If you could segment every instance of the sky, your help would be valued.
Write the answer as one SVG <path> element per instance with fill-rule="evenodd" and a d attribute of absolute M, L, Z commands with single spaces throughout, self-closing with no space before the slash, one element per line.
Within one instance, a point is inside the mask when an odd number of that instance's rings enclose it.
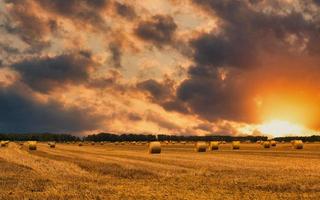
<path fill-rule="evenodd" d="M 0 132 L 56 132 L 83 135 L 101 132 L 194 135 L 268 135 L 273 136 L 317 134 L 320 126 L 320 0 L 163 0 L 159 1 L 147 0 L 1 0 L 0 8 Z"/>

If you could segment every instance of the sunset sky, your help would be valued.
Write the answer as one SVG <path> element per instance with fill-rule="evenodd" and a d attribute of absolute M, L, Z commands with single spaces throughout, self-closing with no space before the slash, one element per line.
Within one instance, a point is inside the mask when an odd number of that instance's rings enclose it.
<path fill-rule="evenodd" d="M 82 135 L 101 132 L 124 133 L 157 133 L 191 135 L 205 135 L 209 134 L 226 135 L 240 135 L 244 134 L 280 136 L 287 135 L 315 135 L 320 128 L 320 0 L 139 0 L 0 0 L 0 132 L 61 132 Z"/>

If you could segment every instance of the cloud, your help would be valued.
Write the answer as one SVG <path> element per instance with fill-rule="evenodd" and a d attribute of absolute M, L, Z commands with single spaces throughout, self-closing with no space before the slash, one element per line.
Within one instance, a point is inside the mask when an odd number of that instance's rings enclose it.
<path fill-rule="evenodd" d="M 129 120 L 134 121 L 140 121 L 144 119 L 138 114 L 136 113 L 128 113 L 128 115 L 127 115 Z"/>
<path fill-rule="evenodd" d="M 32 1 L 18 0 L 6 0 L 5 3 L 9 4 L 9 5 L 3 14 L 4 18 L 1 27 L 11 34 L 14 34 L 20 37 L 22 41 L 30 45 L 33 52 L 39 51 L 50 46 L 50 42 L 47 38 L 49 35 L 57 30 L 57 23 L 54 19 L 50 19 L 44 18 L 39 16 L 37 10 L 33 7 Z"/>
<path fill-rule="evenodd" d="M 150 132 L 162 127 L 172 132 L 203 134 L 211 133 L 224 134 L 238 134 L 237 124 L 254 124 L 262 122 L 262 117 L 265 111 L 275 107 L 279 110 L 278 115 L 286 108 L 290 111 L 298 107 L 309 112 L 299 112 L 300 116 L 312 115 L 312 127 L 320 127 L 316 119 L 320 117 L 318 90 L 320 71 L 320 52 L 319 15 L 320 7 L 318 1 L 241 0 L 170 0 L 162 7 L 163 3 L 153 3 L 106 0 L 6 0 L 1 3 L 0 29 L 3 36 L 0 40 L 0 66 L 7 71 L 7 75 L 0 74 L 2 111 L 9 113 L 4 104 L 18 117 L 2 118 L 2 126 L 9 130 L 14 130 L 14 124 L 21 130 L 33 130 L 29 123 L 43 122 L 42 130 L 86 130 L 99 127 L 101 119 L 90 112 L 98 112 L 103 114 L 103 124 L 112 131 L 134 130 Z M 22 119 L 28 115 L 22 113 L 20 119 L 17 107 L 21 108 L 20 112 L 34 113 L 35 118 Z M 50 126 L 49 117 L 40 120 L 41 109 L 45 115 L 53 116 L 53 126 Z M 80 128 L 72 128 L 57 119 L 60 118 L 74 126 L 79 122 Z M 276 106 L 270 101 L 285 102 Z M 172 66 L 183 66 L 179 71 Z M 59 102 L 51 99 L 62 99 Z M 176 119 L 173 123 L 169 118 Z"/>
<path fill-rule="evenodd" d="M 174 92 L 175 90 L 173 81 L 169 79 L 167 79 L 162 83 L 152 79 L 150 79 L 137 83 L 137 87 L 140 91 L 147 92 L 150 101 L 157 104 L 161 105 L 162 107 L 168 111 L 174 111 L 184 113 L 188 113 L 188 109 L 184 104 L 183 102 L 178 100 L 175 96 Z"/>
<path fill-rule="evenodd" d="M 250 4 L 245 1 L 204 1 L 196 2 L 210 11 L 213 15 L 217 16 L 220 21 L 220 31 L 203 35 L 190 42 L 195 51 L 194 56 L 194 60 L 200 65 L 209 65 L 217 67 L 228 66 L 246 68 L 259 65 L 260 57 L 265 53 L 272 53 L 270 52 L 285 54 L 288 50 L 288 44 L 286 40 L 290 34 L 294 34 L 299 41 L 303 40 L 306 36 L 314 34 L 316 30 L 315 22 L 306 20 L 303 13 L 292 10 L 286 14 L 278 13 L 276 8 L 273 8 L 273 12 L 268 13 L 253 9 Z"/>
<path fill-rule="evenodd" d="M 173 41 L 175 32 L 177 28 L 177 26 L 172 17 L 168 15 L 155 15 L 150 18 L 150 19 L 142 21 L 139 23 L 135 31 L 135 34 L 141 39 L 152 43 L 160 47 L 164 45 L 168 44 Z"/>
<path fill-rule="evenodd" d="M 90 53 L 86 52 L 79 52 L 77 53 L 72 53 L 59 55 L 54 57 L 34 58 L 21 61 L 12 65 L 12 68 L 19 73 L 21 77 L 21 81 L 26 84 L 34 90 L 44 93 L 48 93 L 57 88 L 64 87 L 70 84 L 81 84 L 88 81 L 93 64 Z"/>
<path fill-rule="evenodd" d="M 179 84 L 167 85 L 165 81 L 161 82 L 151 79 L 138 84 L 139 89 L 147 92 L 150 101 L 161 106 L 166 110 L 190 114 L 211 122 L 218 123 L 224 120 L 232 122 L 254 124 L 262 122 L 262 110 L 266 108 L 257 103 L 257 95 L 278 95 L 279 91 L 286 91 L 291 97 L 293 102 L 297 91 L 302 91 L 306 100 L 316 88 L 298 77 L 304 76 L 307 80 L 319 81 L 314 75 L 320 73 L 314 66 L 319 66 L 319 47 L 316 45 L 320 39 L 319 34 L 319 25 L 320 20 L 314 12 L 307 9 L 301 4 L 295 7 L 290 4 L 279 1 L 268 2 L 264 1 L 219 1 L 201 0 L 203 1 L 192 1 L 206 13 L 217 19 L 217 26 L 210 32 L 200 34 L 189 41 L 193 54 L 192 58 L 194 63 L 189 67 L 188 77 Z M 279 9 L 279 5 L 286 7 L 287 13 Z M 278 89 L 270 92 L 271 85 Z M 235 134 L 235 130 L 227 128 L 226 132 L 230 131 Z M 268 11 L 262 10 L 268 6 Z M 310 15 L 315 17 L 309 19 Z M 175 106 L 173 110 L 170 105 Z"/>
<path fill-rule="evenodd" d="M 131 6 L 123 3 L 115 2 L 115 7 L 117 14 L 118 14 L 128 20 L 132 20 L 137 17 L 137 15 L 135 11 L 134 7 Z"/>
<path fill-rule="evenodd" d="M 320 5 L 320 0 L 313 0 L 314 3 L 318 5 Z"/>
<path fill-rule="evenodd" d="M 102 120 L 101 116 L 92 114 L 90 111 L 84 108 L 70 107 L 66 107 L 62 104 L 54 100 L 50 100 L 44 103 L 39 101 L 31 95 L 20 86 L 15 85 L 5 88 L 0 88 L 0 110 L 1 114 L 0 119 L 0 128 L 2 132 L 71 132 L 76 133 L 77 131 L 94 130 L 101 127 Z"/>
<path fill-rule="evenodd" d="M 181 128 L 180 126 L 171 121 L 166 119 L 160 115 L 160 114 L 150 110 L 146 112 L 146 120 L 149 121 L 150 121 L 158 125 L 163 128 L 165 128 L 169 130 L 180 130 Z"/>
<path fill-rule="evenodd" d="M 109 4 L 109 0 L 67 0 L 69 1 L 61 0 L 42 0 L 37 2 L 42 8 L 50 12 L 58 15 L 63 17 L 71 19 L 75 23 L 80 23 L 86 26 L 90 26 L 94 29 L 97 28 L 102 29 L 107 29 L 106 23 L 101 13 Z"/>
<path fill-rule="evenodd" d="M 262 82 L 272 77 L 272 71 L 282 70 L 287 72 L 287 77 L 292 77 L 294 69 L 284 65 L 283 60 L 288 60 L 289 57 L 305 57 L 316 52 L 312 48 L 314 44 L 306 41 L 320 39 L 316 34 L 318 31 L 317 24 L 317 19 L 306 20 L 304 13 L 293 10 L 283 15 L 277 8 L 273 8 L 272 12 L 263 12 L 246 1 L 218 1 L 202 0 L 204 1 L 193 1 L 206 11 L 219 19 L 219 30 L 209 33 L 205 33 L 189 42 L 193 48 L 194 54 L 193 58 L 195 63 L 189 70 L 189 78 L 183 81 L 177 88 L 177 98 L 188 105 L 192 112 L 205 119 L 213 121 L 222 120 L 226 120 L 250 123 L 258 123 L 260 119 L 258 113 L 254 98 L 263 88 Z M 310 71 L 309 65 L 303 70 L 304 63 L 301 63 L 300 70 Z M 263 71 L 265 75 L 264 77 L 259 74 Z M 290 41 L 290 37 L 293 37 L 292 41 Z M 301 46 L 306 46 L 302 50 Z M 257 79 L 257 76 L 262 79 Z"/>
<path fill-rule="evenodd" d="M 111 56 L 114 67 L 118 68 L 122 67 L 121 64 L 121 55 L 122 57 L 121 47 L 119 43 L 118 43 L 113 42 L 109 44 L 109 49 L 111 53 Z"/>

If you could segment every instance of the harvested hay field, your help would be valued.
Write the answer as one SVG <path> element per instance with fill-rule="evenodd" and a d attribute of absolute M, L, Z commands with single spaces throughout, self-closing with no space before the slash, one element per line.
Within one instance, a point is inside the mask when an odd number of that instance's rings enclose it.
<path fill-rule="evenodd" d="M 48 148 L 47 143 L 37 143 L 37 151 L 30 151 L 26 145 L 21 147 L 12 141 L 7 148 L 0 148 L 0 199 L 158 199 L 201 199 L 205 200 L 212 199 L 320 199 L 320 144 L 309 143 L 304 145 L 303 149 L 294 149 L 290 143 L 279 144 L 275 147 L 266 149 L 259 144 L 241 144 L 240 150 L 234 151 L 230 143 L 219 145 L 219 150 L 200 153 L 194 152 L 194 144 L 185 144 L 163 145 L 161 149 L 161 154 L 148 154 L 148 145 L 134 145 L 130 144 L 116 145 L 109 143 L 102 145 L 85 144 L 81 147 L 76 144 L 57 144 L 56 148 Z"/>

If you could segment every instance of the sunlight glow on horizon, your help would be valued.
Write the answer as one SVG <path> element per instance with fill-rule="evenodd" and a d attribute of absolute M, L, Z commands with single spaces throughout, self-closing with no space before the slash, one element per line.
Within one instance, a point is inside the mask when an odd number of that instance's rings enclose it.
<path fill-rule="evenodd" d="M 262 133 L 265 134 L 269 134 L 275 137 L 289 136 L 304 135 L 312 134 L 314 131 L 308 129 L 301 125 L 287 121 L 283 120 L 273 120 L 266 122 L 258 126 L 258 130 Z"/>

